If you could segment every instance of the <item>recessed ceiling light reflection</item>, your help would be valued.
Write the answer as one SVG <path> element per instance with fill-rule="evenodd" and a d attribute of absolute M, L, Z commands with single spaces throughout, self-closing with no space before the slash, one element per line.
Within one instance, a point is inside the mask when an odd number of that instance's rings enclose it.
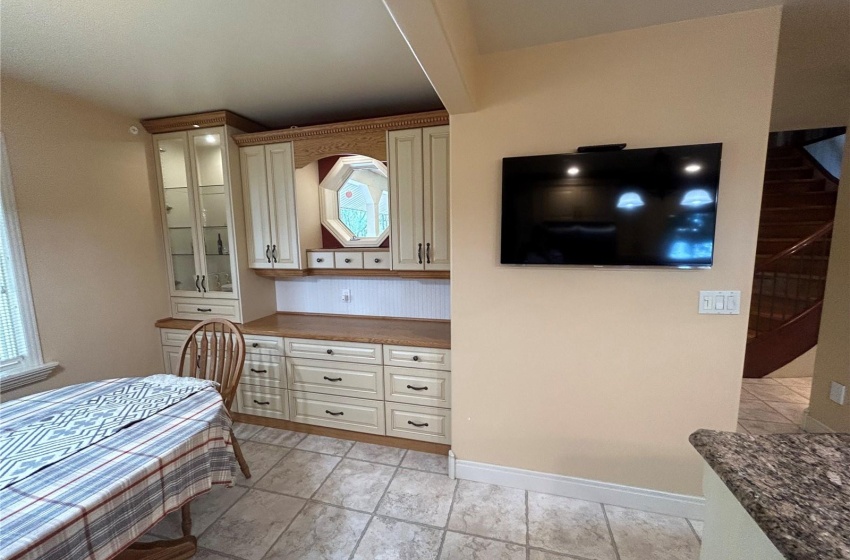
<path fill-rule="evenodd" d="M 616 207 L 622 209 L 632 209 L 640 207 L 645 204 L 641 196 L 636 192 L 624 192 L 619 198 Z"/>
<path fill-rule="evenodd" d="M 685 172 L 692 174 L 699 172 L 702 168 L 702 166 L 698 164 L 689 164 L 684 168 Z"/>
<path fill-rule="evenodd" d="M 571 176 L 576 176 L 580 173 L 580 169 L 576 166 L 572 166 L 567 169 L 567 174 Z"/>
<path fill-rule="evenodd" d="M 693 207 L 697 207 L 712 203 L 714 200 L 710 193 L 703 189 L 693 189 L 686 192 L 680 203 L 682 206 Z"/>

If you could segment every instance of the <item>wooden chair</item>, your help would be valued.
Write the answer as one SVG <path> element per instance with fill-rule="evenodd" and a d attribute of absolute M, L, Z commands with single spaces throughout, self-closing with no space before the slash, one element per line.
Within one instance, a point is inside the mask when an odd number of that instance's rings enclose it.
<path fill-rule="evenodd" d="M 211 380 L 219 384 L 218 389 L 222 396 L 225 406 L 229 412 L 236 395 L 238 384 L 241 377 L 245 358 L 245 342 L 242 333 L 234 323 L 224 319 L 210 319 L 201 322 L 192 329 L 182 347 L 178 376 L 190 376 L 201 379 Z M 250 478 L 251 474 L 236 437 L 231 434 L 233 448 L 242 473 L 246 478 Z"/>

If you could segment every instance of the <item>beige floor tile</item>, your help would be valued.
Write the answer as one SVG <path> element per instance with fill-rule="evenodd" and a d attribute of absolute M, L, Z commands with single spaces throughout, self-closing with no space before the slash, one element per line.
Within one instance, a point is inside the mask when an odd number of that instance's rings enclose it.
<path fill-rule="evenodd" d="M 777 434 L 786 433 L 800 433 L 803 431 L 797 426 L 790 423 L 775 423 L 744 420 L 740 421 L 740 423 L 750 434 L 755 435 Z"/>
<path fill-rule="evenodd" d="M 392 481 L 386 493 L 377 510 L 379 514 L 399 519 L 441 527 L 446 525 L 455 487 L 457 481 L 440 474 L 401 469 Z"/>
<path fill-rule="evenodd" d="M 776 379 L 767 377 L 762 378 L 743 378 L 742 381 L 743 386 L 748 387 L 746 386 L 769 385 L 775 385 L 778 383 Z"/>
<path fill-rule="evenodd" d="M 239 469 L 237 477 L 237 484 L 244 486 L 253 486 L 259 480 L 277 463 L 288 453 L 290 452 L 290 448 L 250 441 L 244 441 L 239 443 L 252 475 L 250 479 L 246 479 Z"/>
<path fill-rule="evenodd" d="M 309 503 L 264 558 L 264 560 L 345 560 L 349 558 L 369 521 L 369 515 L 326 505 Z"/>
<path fill-rule="evenodd" d="M 529 552 L 529 560 L 562 560 L 569 559 L 571 560 L 577 557 L 572 556 L 566 556 L 545 551 L 532 549 Z"/>
<path fill-rule="evenodd" d="M 780 384 L 790 387 L 798 389 L 812 390 L 811 389 L 813 382 L 813 377 L 799 377 L 797 378 L 776 378 L 776 381 Z"/>
<path fill-rule="evenodd" d="M 458 484 L 448 528 L 455 531 L 513 542 L 525 545 L 527 530 L 525 504 L 525 491 L 488 484 L 461 480 Z"/>
<path fill-rule="evenodd" d="M 298 449 L 320 453 L 340 456 L 344 456 L 352 447 L 355 442 L 335 438 L 313 435 L 309 435 L 300 442 L 296 447 Z"/>
<path fill-rule="evenodd" d="M 371 522 L 356 550 L 353 560 L 436 560 L 442 538 L 441 530 L 403 522 L 397 520 L 374 517 Z"/>
<path fill-rule="evenodd" d="M 191 503 L 192 534 L 197 536 L 201 534 L 211 525 L 229 508 L 243 496 L 247 489 L 239 487 L 228 488 L 223 486 L 214 486 L 209 492 L 194 499 Z M 155 535 L 165 538 L 178 538 L 182 536 L 181 524 L 182 520 L 181 511 L 177 510 L 167 516 L 149 532 Z"/>
<path fill-rule="evenodd" d="M 357 442 L 351 449 L 346 456 L 349 458 L 380 463 L 393 466 L 398 466 L 401 462 L 406 450 L 402 449 L 372 444 L 361 442 Z"/>
<path fill-rule="evenodd" d="M 414 451 L 408 451 L 401 465 L 402 467 L 430 472 L 444 474 L 448 474 L 448 456 Z"/>
<path fill-rule="evenodd" d="M 314 496 L 315 500 L 371 513 L 375 510 L 395 471 L 395 467 L 371 463 L 344 458 Z"/>
<path fill-rule="evenodd" d="M 702 537 L 704 526 L 704 522 L 695 520 L 688 520 L 700 540 Z"/>
<path fill-rule="evenodd" d="M 526 551 L 525 547 L 479 537 L 475 537 L 447 531 L 439 560 L 526 560 Z"/>
<path fill-rule="evenodd" d="M 565 554 L 569 554 L 595 560 L 614 560 L 615 554 L 601 504 L 539 493 L 528 492 L 528 500 L 529 546 L 536 547 Z"/>
<path fill-rule="evenodd" d="M 686 519 L 667 516 L 611 506 L 605 506 L 613 535 L 621 560 L 642 560 L 660 558 L 675 560 L 698 560 L 700 552 L 699 541 Z"/>
<path fill-rule="evenodd" d="M 296 432 L 268 427 L 263 427 L 253 435 L 250 439 L 256 442 L 282 446 L 289 447 L 294 447 L 302 440 L 306 437 L 306 433 Z"/>
<path fill-rule="evenodd" d="M 261 479 L 253 486 L 258 489 L 263 489 L 303 498 L 309 498 L 321 485 L 327 476 L 341 459 L 339 457 L 297 450 L 292 450 L 274 467 Z"/>
<path fill-rule="evenodd" d="M 231 558 L 223 556 L 219 554 L 209 550 L 199 548 L 196 552 L 192 559 L 193 560 L 232 560 Z"/>
<path fill-rule="evenodd" d="M 739 420 L 753 420 L 779 423 L 783 423 L 788 421 L 784 416 L 772 408 L 766 402 L 755 400 L 753 401 L 742 401 L 740 405 L 738 416 Z"/>
<path fill-rule="evenodd" d="M 737 425 L 737 433 L 740 433 L 749 434 L 749 431 L 744 428 L 739 422 Z"/>
<path fill-rule="evenodd" d="M 240 557 L 246 560 L 260 560 L 271 547 L 303 506 L 304 500 L 251 489 L 222 516 L 201 535 L 198 545 L 211 550 Z"/>
<path fill-rule="evenodd" d="M 768 402 L 795 402 L 807 404 L 809 399 L 783 385 L 776 383 L 773 385 L 757 385 L 747 386 L 747 390 L 758 398 Z"/>
<path fill-rule="evenodd" d="M 232 433 L 239 439 L 240 443 L 248 440 L 260 430 L 262 426 L 243 423 L 235 422 L 232 425 Z"/>
<path fill-rule="evenodd" d="M 781 403 L 776 402 L 772 403 L 768 403 L 770 407 L 774 409 L 778 412 L 790 422 L 798 426 L 800 426 L 802 422 L 804 413 L 808 406 L 807 404 L 797 403 Z"/>

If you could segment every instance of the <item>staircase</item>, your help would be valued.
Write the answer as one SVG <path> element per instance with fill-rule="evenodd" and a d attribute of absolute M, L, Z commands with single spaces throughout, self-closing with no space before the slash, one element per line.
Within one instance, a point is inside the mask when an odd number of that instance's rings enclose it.
<path fill-rule="evenodd" d="M 793 360 L 816 345 L 819 327 L 837 193 L 837 183 L 801 148 L 787 146 L 768 149 L 749 322 L 748 339 L 744 368 L 744 377 L 752 378 L 765 376 Z"/>

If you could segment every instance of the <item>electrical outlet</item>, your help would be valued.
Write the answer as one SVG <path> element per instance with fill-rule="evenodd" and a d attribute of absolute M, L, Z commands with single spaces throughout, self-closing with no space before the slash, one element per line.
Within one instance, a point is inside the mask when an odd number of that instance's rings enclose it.
<path fill-rule="evenodd" d="M 829 396 L 832 401 L 838 403 L 836 404 L 842 405 L 845 403 L 846 395 L 846 386 L 833 381 L 830 386 L 830 392 Z"/>
<path fill-rule="evenodd" d="M 351 299 L 351 294 L 349 289 L 343 289 L 341 293 L 341 297 L 342 301 L 346 303 L 350 303 Z"/>

